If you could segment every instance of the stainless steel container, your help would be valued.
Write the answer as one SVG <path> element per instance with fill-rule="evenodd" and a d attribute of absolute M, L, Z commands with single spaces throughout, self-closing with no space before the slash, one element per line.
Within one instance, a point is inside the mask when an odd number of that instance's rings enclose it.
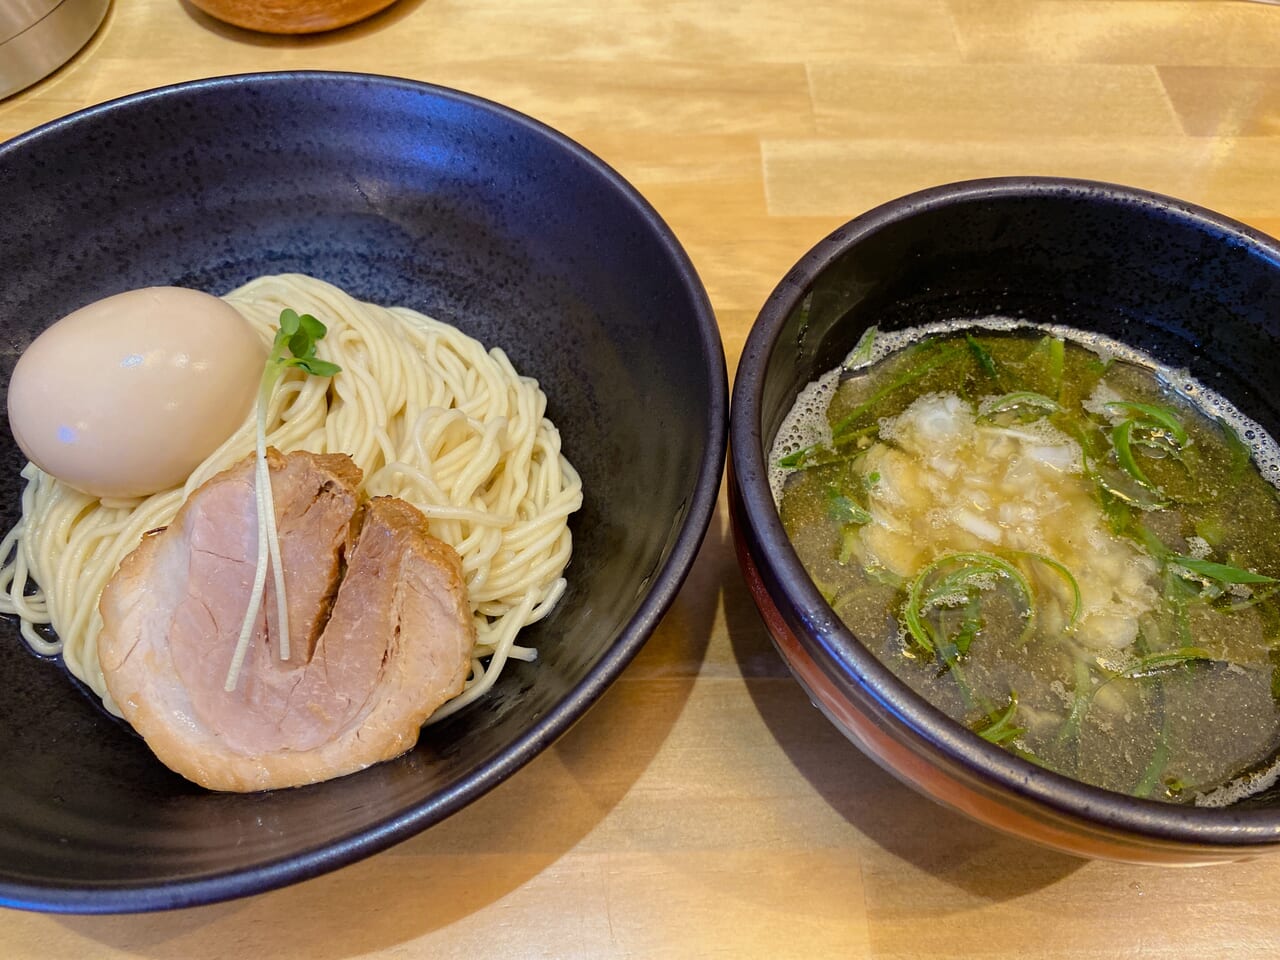
<path fill-rule="evenodd" d="M 6 97 L 36 82 L 54 71 L 70 59 L 88 42 L 104 19 L 110 0 L 0 0 L 0 98 Z"/>

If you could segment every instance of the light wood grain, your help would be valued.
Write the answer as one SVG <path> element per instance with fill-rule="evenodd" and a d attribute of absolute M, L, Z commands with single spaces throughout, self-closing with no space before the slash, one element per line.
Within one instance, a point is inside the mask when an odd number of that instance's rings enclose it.
<path fill-rule="evenodd" d="M 979 64 L 924 66 L 837 61 L 813 63 L 809 72 L 818 132 L 825 137 L 927 137 L 937 140 L 968 139 L 976 135 L 995 140 L 1051 136 L 1095 136 L 1120 137 L 1182 133 L 1162 81 L 1154 68 L 1145 65 Z"/>
<path fill-rule="evenodd" d="M 1275 957 L 1280 946 L 1280 858 L 1186 872 L 1072 860 L 995 835 L 914 795 L 865 759 L 814 710 L 776 657 L 736 571 L 723 503 L 677 603 L 641 655 L 580 725 L 515 777 L 448 821 L 383 854 L 310 882 L 243 901 L 152 916 L 91 918 L 0 912 L 0 957 L 211 958 L 233 956 L 317 958 L 762 958 L 830 956 L 892 958 Z M 0 104 L 0 140 L 87 105 L 160 84 L 239 71 L 317 68 L 380 72 L 437 82 L 503 101 L 577 138 L 639 187 L 684 242 L 715 304 L 731 373 L 758 307 L 796 258 L 844 220 L 909 190 L 963 177 L 1024 173 L 1072 174 L 1144 186 L 1207 205 L 1274 233 L 1280 230 L 1280 7 L 1234 0 L 753 0 L 732 4 L 708 0 L 403 0 L 366 23 L 312 38 L 263 37 L 225 26 L 176 0 L 120 0 L 85 53 L 49 80 Z"/>

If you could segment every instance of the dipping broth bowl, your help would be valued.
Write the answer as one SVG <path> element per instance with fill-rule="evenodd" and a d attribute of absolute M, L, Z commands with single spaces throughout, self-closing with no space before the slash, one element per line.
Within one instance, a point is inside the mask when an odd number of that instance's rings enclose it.
<path fill-rule="evenodd" d="M 808 576 L 787 538 L 769 487 L 767 459 L 781 422 L 804 386 L 841 363 L 870 326 L 891 330 L 949 320 L 1004 316 L 1095 331 L 1144 351 L 1166 365 L 1187 370 L 1277 437 L 1280 429 L 1280 386 L 1275 365 L 1280 324 L 1280 243 L 1239 223 L 1179 200 L 1112 184 L 1050 178 L 1016 177 L 947 184 L 892 201 L 853 220 L 818 244 L 784 277 L 763 307 L 744 347 L 735 378 L 730 430 L 730 505 L 739 562 L 780 655 L 819 708 L 861 749 L 899 779 L 935 800 L 1007 833 L 1076 855 L 1144 863 L 1195 864 L 1248 858 L 1280 847 L 1280 793 L 1275 788 L 1226 808 L 1166 804 L 1096 788 L 1035 765 L 986 741 L 926 702 L 886 668 L 836 616 Z"/>
<path fill-rule="evenodd" d="M 619 175 L 570 139 L 508 108 L 453 90 L 378 76 L 305 72 L 233 76 L 148 91 L 64 118 L 0 145 L 0 332 L 0 383 L 6 386 L 17 355 L 42 329 L 85 303 L 141 285 L 179 285 L 220 295 L 259 275 L 302 271 L 334 283 L 360 299 L 418 309 L 506 352 L 517 370 L 540 381 L 566 455 L 583 477 L 584 505 L 570 520 L 575 545 L 565 593 L 548 617 L 522 631 L 520 641 L 538 649 L 536 662 L 510 664 L 488 695 L 425 730 L 415 750 L 332 782 L 253 795 L 206 792 L 166 769 L 135 734 L 78 689 L 59 666 L 30 654 L 13 622 L 0 623 L 0 903 L 26 908 L 86 912 L 153 910 L 228 899 L 314 876 L 392 845 L 454 813 L 513 774 L 569 728 L 615 679 L 655 628 L 691 566 L 714 509 L 723 466 L 729 396 L 724 356 L 708 299 L 684 251 L 654 210 Z M 0 431 L 0 524 L 8 530 L 18 516 L 23 462 L 6 425 Z"/>

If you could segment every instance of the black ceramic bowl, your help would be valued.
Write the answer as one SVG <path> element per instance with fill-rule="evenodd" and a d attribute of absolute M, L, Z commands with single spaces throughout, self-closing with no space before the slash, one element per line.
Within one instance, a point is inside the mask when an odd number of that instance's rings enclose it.
<path fill-rule="evenodd" d="M 566 730 L 618 675 L 656 625 L 688 570 L 715 506 L 727 427 L 727 378 L 717 329 L 700 281 L 671 232 L 634 189 L 585 149 L 521 114 L 461 93 L 411 82 L 349 74 L 293 73 L 230 77 L 147 92 L 82 112 L 0 145 L 0 326 L 5 384 L 17 355 L 40 329 L 85 302 L 135 286 L 175 283 L 220 294 L 259 274 L 300 270 L 328 280 L 365 299 L 420 309 L 506 351 L 517 368 L 541 381 L 568 456 L 584 478 L 584 506 L 572 520 L 575 545 L 567 592 L 552 614 L 524 635 L 541 653 L 537 663 L 511 665 L 491 695 L 426 730 L 418 747 L 402 758 L 329 783 L 253 796 L 206 793 L 165 770 L 139 740 L 78 691 L 59 665 L 28 654 L 11 623 L 0 627 L 0 902 L 23 907 L 96 912 L 152 909 L 213 901 L 274 887 L 348 863 L 438 822 L 508 777 Z M 0 432 L 0 525 L 16 519 L 21 459 L 4 428 Z"/>
<path fill-rule="evenodd" d="M 839 364 L 870 325 L 891 329 L 943 320 L 1003 315 L 1097 331 L 1142 349 L 1173 367 L 1187 367 L 1197 379 L 1224 395 L 1276 436 L 1280 426 L 1280 386 L 1274 367 L 1280 323 L 1280 244 L 1240 224 L 1177 200 L 1110 184 L 1039 178 L 1008 178 L 945 185 L 893 201 L 852 221 L 812 249 L 781 282 L 764 306 L 747 342 L 736 374 L 730 432 L 731 511 L 741 565 L 779 650 L 812 698 L 845 733 L 889 771 L 937 800 L 1008 832 L 1077 854 L 1143 862 L 1194 863 L 1245 858 L 1280 845 L 1280 795 L 1273 793 L 1224 810 L 1168 805 L 1097 789 L 1040 768 L 988 743 L 930 706 L 887 670 L 837 618 L 806 574 L 785 535 L 769 487 L 765 459 L 782 419 L 805 384 Z"/>

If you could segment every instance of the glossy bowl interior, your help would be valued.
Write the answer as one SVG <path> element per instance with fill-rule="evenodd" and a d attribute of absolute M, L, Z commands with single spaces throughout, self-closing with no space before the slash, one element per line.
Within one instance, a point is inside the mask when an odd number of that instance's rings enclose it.
<path fill-rule="evenodd" d="M 720 478 L 727 425 L 727 376 L 717 329 L 701 284 L 673 235 L 633 188 L 582 148 L 524 115 L 454 91 L 370 75 L 299 73 L 229 77 L 147 92 L 80 113 L 0 145 L 0 382 L 6 384 L 17 354 L 45 326 L 86 302 L 131 287 L 169 283 L 220 293 L 264 273 L 301 271 L 329 280 L 363 299 L 418 308 L 506 351 L 517 369 L 540 380 L 567 455 L 583 475 L 585 505 L 571 520 L 575 543 L 567 593 L 550 616 L 523 635 L 541 652 L 537 663 L 511 664 L 489 696 L 425 731 L 418 748 L 396 760 L 327 784 L 254 795 L 219 795 L 193 786 L 160 766 L 140 740 L 78 691 L 58 664 L 28 654 L 11 623 L 0 624 L 0 770 L 0 902 L 25 907 L 80 911 L 144 910 L 206 902 L 263 890 L 328 870 L 394 843 L 454 812 L 520 768 L 580 716 L 636 653 L 675 595 L 711 517 Z M 0 431 L 0 522 L 7 530 L 17 516 L 22 460 L 5 428 Z"/>
<path fill-rule="evenodd" d="M 1280 793 L 1274 790 L 1225 810 L 1169 805 L 1097 789 L 1037 767 L 988 743 L 933 708 L 889 672 L 836 617 L 805 573 L 785 535 L 769 489 L 765 458 L 781 422 L 802 386 L 839 364 L 869 326 L 892 329 L 951 319 L 1002 315 L 1102 332 L 1190 373 L 1229 399 L 1276 437 L 1280 424 L 1280 387 L 1274 361 L 1280 326 L 1280 244 L 1242 225 L 1177 200 L 1115 185 L 1045 178 L 1009 178 L 944 185 L 890 202 L 850 222 L 811 250 L 781 282 L 763 308 L 746 344 L 735 378 L 730 434 L 730 507 L 741 565 L 779 650 L 814 700 L 845 733 L 888 770 L 935 799 L 1007 832 L 1079 855 L 1158 863 L 1198 863 L 1242 858 L 1280 846 Z"/>

